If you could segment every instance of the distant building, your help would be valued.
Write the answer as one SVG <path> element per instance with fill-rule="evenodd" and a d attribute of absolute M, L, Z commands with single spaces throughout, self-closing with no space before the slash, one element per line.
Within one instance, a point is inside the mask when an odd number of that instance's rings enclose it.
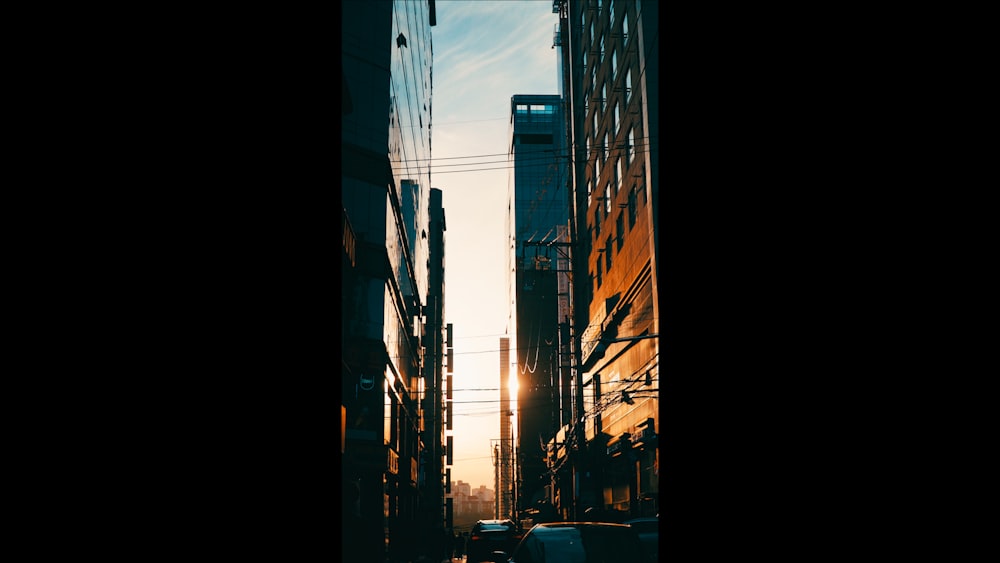
<path fill-rule="evenodd" d="M 477 520 L 494 518 L 495 491 L 481 484 L 477 489 L 472 489 L 470 484 L 460 481 L 452 482 L 451 494 L 446 494 L 446 498 L 453 498 L 455 529 L 468 529 Z"/>
<path fill-rule="evenodd" d="M 560 329 L 569 321 L 568 264 L 564 245 L 568 244 L 570 172 L 563 101 L 560 95 L 514 95 L 511 100 L 511 118 L 509 159 L 513 165 L 509 176 L 507 221 L 509 330 L 515 334 L 515 374 L 518 380 L 516 449 L 514 453 L 517 521 L 522 511 L 548 499 L 551 495 L 545 449 L 562 423 L 563 406 L 569 414 L 569 371 L 560 369 L 560 365 L 568 365 L 568 332 Z"/>
<path fill-rule="evenodd" d="M 512 407 L 509 387 L 511 362 L 510 357 L 510 339 L 502 336 L 499 340 L 500 363 L 499 370 L 500 407 L 499 420 L 500 425 L 499 458 L 494 462 L 499 464 L 497 471 L 498 477 L 497 502 L 498 512 L 494 515 L 498 518 L 514 518 L 512 501 L 514 493 L 513 484 L 513 450 Z"/>

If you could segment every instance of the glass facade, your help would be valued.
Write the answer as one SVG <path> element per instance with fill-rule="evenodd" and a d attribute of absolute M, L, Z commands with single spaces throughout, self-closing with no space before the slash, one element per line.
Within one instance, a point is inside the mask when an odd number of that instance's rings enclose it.
<path fill-rule="evenodd" d="M 357 539 L 357 547 L 366 553 L 364 560 L 384 560 L 386 545 L 390 551 L 399 549 L 398 532 L 422 518 L 440 518 L 439 510 L 423 515 L 416 499 L 426 483 L 423 465 L 429 454 L 420 439 L 424 406 L 418 398 L 423 385 L 425 307 L 431 294 L 442 296 L 444 282 L 438 277 L 439 288 L 431 289 L 431 189 L 432 55 L 431 27 L 435 24 L 435 1 L 380 0 L 341 3 L 342 87 L 352 103 L 342 108 L 342 172 L 340 190 L 344 212 L 356 234 L 357 268 L 342 290 L 355 296 L 353 308 L 342 313 L 346 320 L 342 376 L 343 406 L 351 425 L 346 431 L 343 480 L 352 482 L 360 490 L 360 513 L 370 534 Z M 439 365 L 440 357 L 429 359 Z"/>
<path fill-rule="evenodd" d="M 507 223 L 510 247 L 508 288 L 510 312 L 509 330 L 516 337 L 512 360 L 516 360 L 518 384 L 518 405 L 517 434 L 520 447 L 518 509 L 523 509 L 548 496 L 540 477 L 546 474 L 545 456 L 538 448 L 539 438 L 544 443 L 554 436 L 559 427 L 562 380 L 557 355 L 560 314 L 568 315 L 568 300 L 559 296 L 560 288 L 568 285 L 567 273 L 559 271 L 561 248 L 546 243 L 568 242 L 566 235 L 569 217 L 569 191 L 570 179 L 562 97 L 555 95 L 514 95 L 511 100 L 510 144 L 509 157 L 512 167 L 509 177 Z"/>

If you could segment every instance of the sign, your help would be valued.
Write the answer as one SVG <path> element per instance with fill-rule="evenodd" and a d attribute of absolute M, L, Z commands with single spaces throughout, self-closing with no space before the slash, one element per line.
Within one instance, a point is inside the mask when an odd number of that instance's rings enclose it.
<path fill-rule="evenodd" d="M 398 474 L 398 454 L 390 448 L 387 448 L 387 471 L 392 474 Z"/>
<path fill-rule="evenodd" d="M 631 445 L 630 440 L 631 436 L 628 432 L 624 432 L 618 437 L 609 442 L 607 446 L 607 455 L 614 457 L 621 455 L 626 449 L 630 449 Z"/>
<path fill-rule="evenodd" d="M 584 331 L 581 338 L 581 359 L 582 363 L 586 364 L 591 354 L 592 354 L 598 343 L 601 332 L 601 323 L 596 323 L 588 326 Z"/>
<path fill-rule="evenodd" d="M 365 373 L 361 373 L 359 377 L 359 384 L 361 389 L 367 391 L 371 391 L 374 387 L 375 379 L 373 375 L 370 375 Z"/>

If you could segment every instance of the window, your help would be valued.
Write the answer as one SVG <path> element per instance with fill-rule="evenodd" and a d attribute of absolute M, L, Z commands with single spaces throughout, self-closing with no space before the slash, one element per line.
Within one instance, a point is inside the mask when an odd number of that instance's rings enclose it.
<path fill-rule="evenodd" d="M 528 112 L 528 105 L 524 104 L 517 104 L 516 107 L 516 113 L 519 114 L 527 114 Z"/>
<path fill-rule="evenodd" d="M 631 75 L 631 70 L 626 67 L 625 76 L 626 74 L 625 83 L 625 88 L 626 100 L 628 100 L 631 93 L 632 86 Z"/>
<path fill-rule="evenodd" d="M 618 135 L 618 128 L 621 124 L 621 115 L 618 111 L 618 102 L 615 102 L 615 115 L 611 118 L 615 120 L 611 122 L 611 128 L 615 133 L 615 137 L 619 136 Z"/>
<path fill-rule="evenodd" d="M 610 0 L 609 3 L 610 25 L 614 27 L 615 19 L 614 0 Z"/>
<path fill-rule="evenodd" d="M 634 130 L 630 127 L 628 132 L 626 148 L 627 162 L 629 165 L 633 162 L 635 154 L 634 137 Z"/>
<path fill-rule="evenodd" d="M 629 224 L 630 228 L 634 227 L 636 223 L 636 187 L 634 184 L 629 192 L 627 208 L 628 207 Z"/>
<path fill-rule="evenodd" d="M 596 283 L 596 287 L 599 288 L 602 284 L 602 263 L 599 255 L 596 264 L 597 270 Z"/>
<path fill-rule="evenodd" d="M 609 184 L 609 190 L 612 189 L 614 190 L 614 194 L 617 195 L 618 191 L 618 184 L 620 181 L 620 159 L 615 158 L 616 166 L 612 168 L 613 174 L 611 181 Z"/>
<path fill-rule="evenodd" d="M 619 214 L 616 221 L 616 240 L 617 250 L 620 252 L 623 246 L 624 230 L 624 214 L 620 213 Z"/>
<path fill-rule="evenodd" d="M 594 225 L 595 237 L 595 242 L 600 235 L 601 211 L 600 205 L 595 209 L 595 221 Z"/>
<path fill-rule="evenodd" d="M 628 24 L 627 3 L 624 11 L 622 19 L 622 36 L 623 46 L 626 41 L 627 43 L 628 33 Z"/>
<path fill-rule="evenodd" d="M 600 172 L 601 162 L 603 158 L 603 154 L 599 154 L 595 160 L 594 171 L 594 175 L 593 175 L 595 186 L 597 185 L 600 180 Z M 601 152 L 603 153 L 603 149 Z"/>
<path fill-rule="evenodd" d="M 605 184 L 605 192 L 604 196 L 605 210 L 606 215 L 610 215 L 611 209 L 611 183 Z"/>
<path fill-rule="evenodd" d="M 617 63 L 616 50 L 612 46 L 611 59 L 611 76 L 610 80 L 614 81 L 616 75 Z"/>
<path fill-rule="evenodd" d="M 602 83 L 601 113 L 605 112 L 608 98 L 607 93 L 607 82 Z"/>
<path fill-rule="evenodd" d="M 602 64 L 604 60 L 605 54 L 605 38 L 603 34 L 600 39 L 600 44 L 599 59 L 598 64 Z"/>
<path fill-rule="evenodd" d="M 623 175 L 622 165 L 623 159 L 618 159 L 617 163 L 617 167 L 615 187 L 615 194 L 617 195 L 618 191 L 619 191 L 624 178 Z"/>
<path fill-rule="evenodd" d="M 609 273 L 612 266 L 612 239 L 610 234 L 606 239 L 605 254 L 605 269 Z"/>
<path fill-rule="evenodd" d="M 594 137 L 596 143 L 596 139 L 598 132 L 598 126 L 597 113 L 595 110 L 593 113 L 593 120 L 591 133 Z"/>

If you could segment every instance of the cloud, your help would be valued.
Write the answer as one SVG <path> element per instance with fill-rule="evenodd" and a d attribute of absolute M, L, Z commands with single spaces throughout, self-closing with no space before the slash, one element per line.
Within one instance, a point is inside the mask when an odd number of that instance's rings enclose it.
<path fill-rule="evenodd" d="M 523 82 L 528 77 L 531 83 L 537 82 L 538 76 L 524 76 L 524 70 L 538 62 L 545 62 L 552 71 L 547 83 L 556 85 L 556 52 L 551 49 L 553 27 L 558 21 L 556 15 L 551 13 L 551 4 L 544 2 L 452 2 L 439 9 L 439 24 L 434 28 L 435 44 L 441 47 L 434 52 L 434 85 L 435 95 L 446 92 L 456 96 L 466 96 L 478 93 L 476 88 L 490 88 Z M 547 13 L 548 17 L 540 17 L 534 13 Z M 453 6 L 455 11 L 449 14 Z"/>

